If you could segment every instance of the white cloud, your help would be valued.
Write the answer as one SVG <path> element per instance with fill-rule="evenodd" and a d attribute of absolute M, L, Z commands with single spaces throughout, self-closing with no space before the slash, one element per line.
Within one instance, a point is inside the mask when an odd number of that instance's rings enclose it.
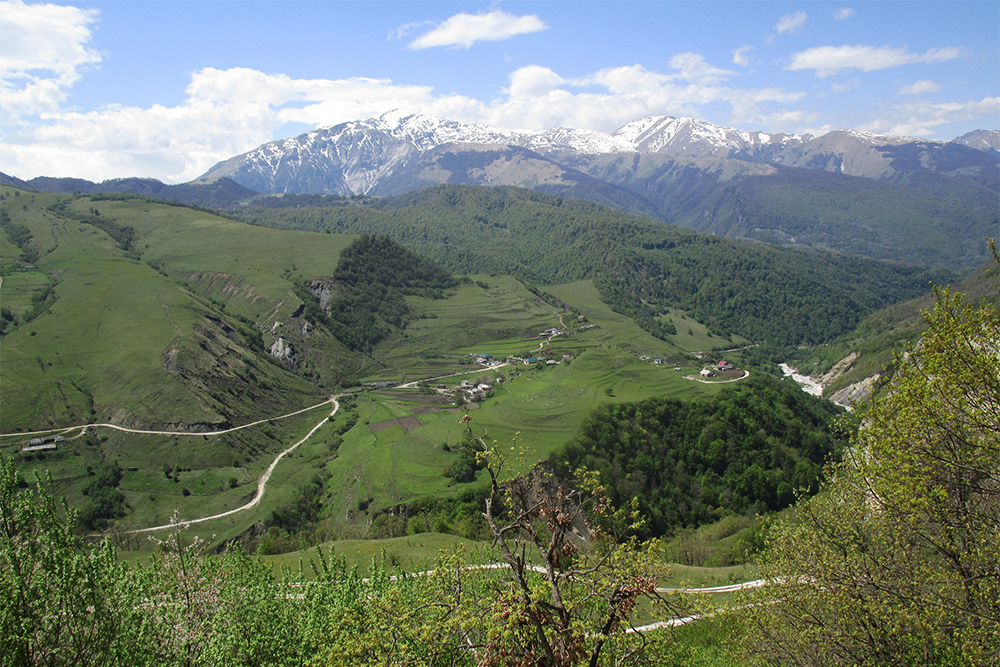
<path fill-rule="evenodd" d="M 709 65 L 700 54 L 685 52 L 673 56 L 669 62 L 669 66 L 678 70 L 677 78 L 692 81 L 698 81 L 703 84 L 714 83 L 725 80 L 738 74 L 731 70 L 726 70 Z"/>
<path fill-rule="evenodd" d="M 752 46 L 744 46 L 734 50 L 731 63 L 745 67 L 751 65 L 747 54 L 754 49 Z"/>
<path fill-rule="evenodd" d="M 497 9 L 487 13 L 475 14 L 460 13 L 449 18 L 431 30 L 409 43 L 408 47 L 412 49 L 422 49 L 434 47 L 460 47 L 468 49 L 476 42 L 485 41 L 504 41 L 516 36 L 546 30 L 549 26 L 536 15 L 516 16 Z"/>
<path fill-rule="evenodd" d="M 923 94 L 937 92 L 943 87 L 939 84 L 930 80 L 918 80 L 912 84 L 902 87 L 898 90 L 898 94 L 903 95 Z"/>
<path fill-rule="evenodd" d="M 834 18 L 837 20 L 844 20 L 853 17 L 856 13 L 854 9 L 850 8 L 842 8 L 834 11 Z"/>
<path fill-rule="evenodd" d="M 100 62 L 101 54 L 88 46 L 91 36 L 91 25 L 97 21 L 97 11 L 50 4 L 27 5 L 20 0 L 7 0 L 0 4 L 0 107 L 3 111 L 0 120 L 8 125 L 17 123 L 21 117 L 55 109 L 66 97 L 66 92 L 80 77 L 83 70 Z"/>
<path fill-rule="evenodd" d="M 518 99 L 535 98 L 547 95 L 566 82 L 566 81 L 551 69 L 535 65 L 530 65 L 518 69 L 510 75 L 510 85 L 507 90 L 511 98 Z"/>
<path fill-rule="evenodd" d="M 801 128 L 821 117 L 819 113 L 800 110 L 783 110 L 776 112 L 760 116 L 758 122 L 771 131 L 775 132 L 802 133 L 796 128 Z"/>
<path fill-rule="evenodd" d="M 727 85 L 725 81 L 737 73 L 711 66 L 700 54 L 682 53 L 674 56 L 669 62 L 671 69 L 668 73 L 657 72 L 638 65 L 608 68 L 580 77 L 564 81 L 549 69 L 532 67 L 527 72 L 519 70 L 511 75 L 512 85 L 507 92 L 514 93 L 515 83 L 527 76 L 534 85 L 531 96 L 511 94 L 508 98 L 493 101 L 484 110 L 483 122 L 501 127 L 544 129 L 559 126 L 611 131 L 632 120 L 649 115 L 699 116 L 701 106 L 716 103 L 729 104 L 734 122 L 759 116 L 760 105 L 772 102 L 788 103 L 802 98 L 803 94 L 774 88 L 742 89 Z M 524 86 L 517 84 L 516 90 L 525 90 Z"/>
<path fill-rule="evenodd" d="M 795 13 L 783 16 L 779 21 L 775 27 L 778 33 L 793 33 L 805 24 L 807 20 L 807 16 L 805 12 L 799 11 Z"/>
<path fill-rule="evenodd" d="M 459 95 L 436 93 L 431 87 L 401 84 L 383 78 L 301 79 L 244 68 L 199 70 L 191 75 L 184 101 L 173 107 L 157 105 L 148 108 L 111 106 L 86 113 L 49 111 L 32 125 L 23 125 L 0 141 L 0 170 L 26 179 L 36 175 L 73 176 L 96 180 L 127 175 L 148 176 L 174 182 L 194 179 L 216 163 L 272 140 L 280 126 L 292 122 L 318 127 L 377 115 L 393 109 L 433 114 L 452 119 L 509 128 L 544 129 L 560 126 L 611 131 L 636 118 L 660 114 L 699 116 L 703 105 L 729 104 L 734 122 L 759 119 L 769 103 L 787 104 L 803 98 L 803 94 L 777 88 L 743 89 L 727 83 L 737 73 L 710 65 L 699 53 L 680 53 L 670 59 L 668 72 L 658 72 L 639 65 L 608 68 L 572 80 L 547 67 L 532 65 L 511 71 L 508 85 L 495 100 L 483 101 Z"/>
<path fill-rule="evenodd" d="M 1000 112 L 1000 97 L 989 97 L 979 100 L 972 100 L 962 103 L 940 103 L 912 102 L 884 109 L 879 117 L 857 128 L 866 131 L 906 136 L 933 136 L 936 128 L 946 124 L 986 119 L 989 127 L 994 127 Z M 948 140 L 953 137 L 943 137 Z"/>
<path fill-rule="evenodd" d="M 861 81 L 857 78 L 852 78 L 852 79 L 831 85 L 831 91 L 835 93 L 843 93 L 861 87 Z"/>
<path fill-rule="evenodd" d="M 931 49 L 922 54 L 910 53 L 904 48 L 896 47 L 875 47 L 863 45 L 825 46 L 812 48 L 793 54 L 791 61 L 784 69 L 791 70 L 814 69 L 819 77 L 831 76 L 845 69 L 858 69 L 862 71 L 874 71 L 907 64 L 943 62 L 963 56 L 963 51 L 955 47 L 947 47 Z"/>

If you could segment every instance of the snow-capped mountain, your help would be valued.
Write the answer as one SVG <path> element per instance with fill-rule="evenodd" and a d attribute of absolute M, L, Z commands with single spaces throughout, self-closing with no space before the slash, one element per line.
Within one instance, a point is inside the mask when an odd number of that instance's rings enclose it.
<path fill-rule="evenodd" d="M 800 144 L 811 139 L 811 135 L 770 134 L 756 131 L 748 132 L 720 126 L 690 118 L 663 117 L 647 117 L 627 124 L 615 132 L 614 136 L 632 145 L 634 150 L 645 153 L 658 153 L 696 157 L 729 157 L 740 154 L 751 156 L 767 148 Z"/>
<path fill-rule="evenodd" d="M 380 186 L 391 179 L 393 192 L 409 187 L 401 181 L 403 172 L 414 179 L 413 188 L 435 182 L 494 183 L 489 177 L 501 169 L 487 169 L 482 160 L 495 153 L 479 154 L 473 160 L 479 170 L 459 173 L 453 168 L 442 168 L 442 147 L 454 146 L 453 152 L 464 152 L 475 146 L 517 147 L 535 155 L 518 154 L 519 165 L 525 165 L 523 182 L 518 182 L 518 171 L 507 164 L 503 169 L 505 183 L 532 187 L 543 160 L 548 183 L 554 183 L 552 162 L 572 171 L 565 178 L 573 181 L 578 173 L 590 173 L 586 163 L 594 156 L 637 154 L 679 159 L 718 159 L 820 170 L 867 178 L 891 179 L 902 170 L 923 170 L 937 173 L 971 166 L 988 169 L 1000 140 L 996 131 L 972 133 L 949 143 L 845 130 L 833 131 L 820 136 L 744 131 L 689 118 L 653 116 L 630 122 L 611 134 L 591 130 L 559 128 L 542 131 L 508 130 L 430 116 L 393 111 L 375 117 L 343 123 L 264 145 L 218 164 L 197 180 L 204 182 L 227 176 L 244 186 L 263 192 L 283 192 L 337 194 L 379 194 Z M 743 172 L 747 167 L 736 167 L 728 171 Z"/>
<path fill-rule="evenodd" d="M 952 140 L 952 143 L 965 145 L 978 150 L 991 150 L 1000 152 L 1000 130 L 975 130 Z"/>
<path fill-rule="evenodd" d="M 543 153 L 565 150 L 593 153 L 629 152 L 634 148 L 629 144 L 601 132 L 561 128 L 535 132 L 498 129 L 420 114 L 403 114 L 393 111 L 371 118 L 343 123 L 263 145 L 254 150 L 218 164 L 197 181 L 208 181 L 227 176 L 240 183 L 263 192 L 310 192 L 334 194 L 368 193 L 412 155 L 448 144 L 516 146 Z"/>

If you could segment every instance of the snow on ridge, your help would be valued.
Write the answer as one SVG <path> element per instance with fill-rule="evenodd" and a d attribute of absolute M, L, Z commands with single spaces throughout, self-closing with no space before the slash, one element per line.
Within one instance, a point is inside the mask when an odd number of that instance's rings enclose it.
<path fill-rule="evenodd" d="M 866 143 L 877 145 L 895 144 L 921 142 L 924 143 L 945 143 L 942 142 L 914 137 L 899 135 L 880 134 L 867 131 L 844 128 L 830 131 L 815 138 L 833 138 L 838 136 L 850 138 Z"/>

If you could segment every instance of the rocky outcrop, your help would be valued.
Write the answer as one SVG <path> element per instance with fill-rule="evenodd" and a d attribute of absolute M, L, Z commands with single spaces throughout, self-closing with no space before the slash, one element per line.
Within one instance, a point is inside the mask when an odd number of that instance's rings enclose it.
<path fill-rule="evenodd" d="M 284 364 L 290 367 L 295 367 L 295 354 L 294 349 L 291 344 L 287 342 L 284 338 L 278 337 L 272 344 L 270 350 L 270 354 Z"/>
<path fill-rule="evenodd" d="M 851 410 L 856 405 L 865 402 L 870 398 L 881 375 L 876 374 L 841 389 L 835 392 L 827 398 Z"/>

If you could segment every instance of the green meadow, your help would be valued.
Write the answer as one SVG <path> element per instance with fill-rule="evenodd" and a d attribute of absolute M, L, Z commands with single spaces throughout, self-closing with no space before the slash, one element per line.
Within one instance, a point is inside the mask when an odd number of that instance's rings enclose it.
<path fill-rule="evenodd" d="M 243 224 L 199 210 L 132 197 L 111 198 L 21 194 L 4 187 L 2 195 L 22 205 L 8 207 L 11 220 L 28 228 L 37 261 L 30 266 L 12 243 L 3 244 L 3 303 L 19 318 L 2 345 L 0 447 L 12 455 L 31 437 L 15 433 L 106 422 L 162 431 L 212 431 L 281 415 L 316 403 L 342 390 L 335 378 L 352 378 L 357 384 L 341 413 L 277 465 L 262 501 L 252 509 L 190 527 L 216 544 L 240 535 L 298 497 L 299 489 L 319 474 L 324 479 L 323 524 L 336 535 L 362 535 L 374 519 L 391 508 L 423 499 L 457 497 L 484 480 L 461 484 L 443 475 L 469 432 L 506 446 L 518 440 L 540 461 L 572 439 L 589 413 L 600 404 L 664 396 L 692 398 L 714 394 L 720 387 L 683 379 L 702 367 L 691 352 L 740 344 L 711 336 L 705 327 L 674 310 L 667 314 L 679 333 L 661 341 L 603 303 L 590 280 L 536 288 L 506 275 L 472 274 L 439 299 L 409 296 L 407 321 L 367 354 L 350 351 L 325 330 L 304 320 L 301 284 L 329 278 L 354 236 L 280 230 Z M 118 487 L 126 501 L 126 515 L 115 523 L 118 531 L 167 523 L 175 512 L 182 521 L 236 509 L 253 499 L 258 478 L 275 456 L 324 418 L 323 408 L 286 420 L 276 420 L 224 435 L 141 435 L 105 429 L 69 432 L 57 451 L 19 457 L 19 471 L 27 480 L 47 470 L 71 504 L 78 504 L 94 470 L 115 460 L 124 470 Z M 298 355 L 293 365 L 282 364 L 266 352 L 279 337 L 289 341 Z M 490 384 L 487 398 L 476 404 L 462 399 L 461 381 Z M 491 369 L 475 362 L 484 353 L 503 363 Z M 385 382 L 414 386 L 372 389 L 364 384 Z M 145 543 L 145 536 L 127 538 L 134 547 Z M 51 284 L 53 292 L 39 305 L 39 297 Z"/>

